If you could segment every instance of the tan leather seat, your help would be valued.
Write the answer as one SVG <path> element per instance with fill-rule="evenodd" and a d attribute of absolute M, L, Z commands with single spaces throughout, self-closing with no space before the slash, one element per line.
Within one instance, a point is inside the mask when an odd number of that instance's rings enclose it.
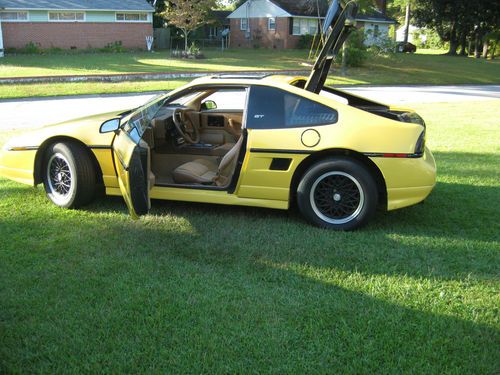
<path fill-rule="evenodd" d="M 234 146 L 223 158 L 218 166 L 214 163 L 208 160 L 202 159 L 197 159 L 191 162 L 186 163 L 176 168 L 173 172 L 174 181 L 179 184 L 188 184 L 192 183 L 199 184 L 205 184 L 214 183 L 219 186 L 225 186 L 229 183 L 236 166 L 239 154 L 243 141 L 243 137 L 240 137 L 236 144 Z"/>
<path fill-rule="evenodd" d="M 208 160 L 202 159 L 197 159 L 195 160 L 184 164 L 178 167 L 174 170 L 173 175 L 175 182 L 180 184 L 189 183 L 212 183 L 217 174 L 218 165 Z"/>

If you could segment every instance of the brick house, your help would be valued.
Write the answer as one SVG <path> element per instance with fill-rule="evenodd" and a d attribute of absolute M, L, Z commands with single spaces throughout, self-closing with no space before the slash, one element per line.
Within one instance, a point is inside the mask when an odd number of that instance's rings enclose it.
<path fill-rule="evenodd" d="M 42 48 L 58 47 L 63 48 L 99 48 L 120 40 L 125 48 L 146 48 L 146 36 L 153 36 L 153 18 L 154 8 L 145 0 L 0 0 L 0 26 L 2 30 L 4 48 L 22 48 L 31 42 Z"/>
<path fill-rule="evenodd" d="M 288 48 L 296 48 L 301 37 L 306 34 L 313 35 L 318 32 L 320 22 L 326 15 L 329 6 L 327 0 L 248 0 L 229 15 L 231 30 L 231 47 L 241 47 Z M 376 0 L 377 8 L 369 14 L 361 14 L 357 17 L 358 27 L 367 27 L 367 36 L 376 35 L 381 38 L 389 33 L 389 26 L 397 22 L 385 16 L 386 0 Z M 370 39 L 369 44 L 376 43 L 376 39 Z"/>

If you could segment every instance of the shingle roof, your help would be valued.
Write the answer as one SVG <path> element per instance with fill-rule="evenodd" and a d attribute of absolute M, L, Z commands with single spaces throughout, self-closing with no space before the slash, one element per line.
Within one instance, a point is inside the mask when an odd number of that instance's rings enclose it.
<path fill-rule="evenodd" d="M 389 17 L 378 10 L 373 8 L 373 9 L 359 13 L 358 14 L 356 18 L 356 20 L 363 21 L 370 21 L 388 23 L 392 23 L 396 25 L 397 21 Z"/>
<path fill-rule="evenodd" d="M 294 16 L 318 17 L 318 4 L 319 6 L 319 12 L 322 18 L 325 16 L 328 10 L 329 5 L 327 0 L 311 1 L 313 0 L 270 0 L 284 10 Z"/>
<path fill-rule="evenodd" d="M 328 0 L 321 0 L 317 1 L 311 0 L 270 0 L 275 4 L 292 15 L 295 16 L 318 17 L 318 4 L 320 17 L 325 17 L 327 13 L 329 6 Z M 363 21 L 369 21 L 389 23 L 397 23 L 395 20 L 385 15 L 380 10 L 373 8 L 364 12 L 358 13 L 356 20 Z"/>
<path fill-rule="evenodd" d="M 211 18 L 222 25 L 230 24 L 229 23 L 229 21 L 227 17 L 232 13 L 231 11 L 217 10 L 211 10 L 210 14 Z"/>
<path fill-rule="evenodd" d="M 0 8 L 11 9 L 32 9 L 51 10 L 55 9 L 68 10 L 117 10 L 124 11 L 128 10 L 133 11 L 149 11 L 153 12 L 154 8 L 145 0 L 0 0 Z"/>

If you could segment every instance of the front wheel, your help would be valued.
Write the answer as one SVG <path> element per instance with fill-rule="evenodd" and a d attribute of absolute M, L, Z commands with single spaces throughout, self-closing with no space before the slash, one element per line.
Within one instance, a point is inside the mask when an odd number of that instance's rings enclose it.
<path fill-rule="evenodd" d="M 96 174 L 94 165 L 86 149 L 80 144 L 67 142 L 69 143 L 57 143 L 50 146 L 45 153 L 44 166 L 45 170 L 44 177 L 44 185 L 47 196 L 55 205 L 64 208 L 77 208 L 91 202 L 95 196 L 96 188 Z"/>
<path fill-rule="evenodd" d="M 366 224 L 376 211 L 378 200 L 378 192 L 376 183 L 370 172 L 360 163 L 348 158 L 339 157 L 321 161 L 315 164 L 307 170 L 299 184 L 297 191 L 297 200 L 300 211 L 308 221 L 322 228 L 347 231 L 356 229 Z"/>

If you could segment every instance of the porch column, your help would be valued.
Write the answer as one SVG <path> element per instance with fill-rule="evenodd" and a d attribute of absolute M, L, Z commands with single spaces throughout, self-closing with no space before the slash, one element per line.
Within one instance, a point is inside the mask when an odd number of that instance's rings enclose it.
<path fill-rule="evenodd" d="M 2 25 L 1 18 L 0 20 L 0 58 L 3 57 L 4 57 L 4 47 L 3 40 Z"/>

